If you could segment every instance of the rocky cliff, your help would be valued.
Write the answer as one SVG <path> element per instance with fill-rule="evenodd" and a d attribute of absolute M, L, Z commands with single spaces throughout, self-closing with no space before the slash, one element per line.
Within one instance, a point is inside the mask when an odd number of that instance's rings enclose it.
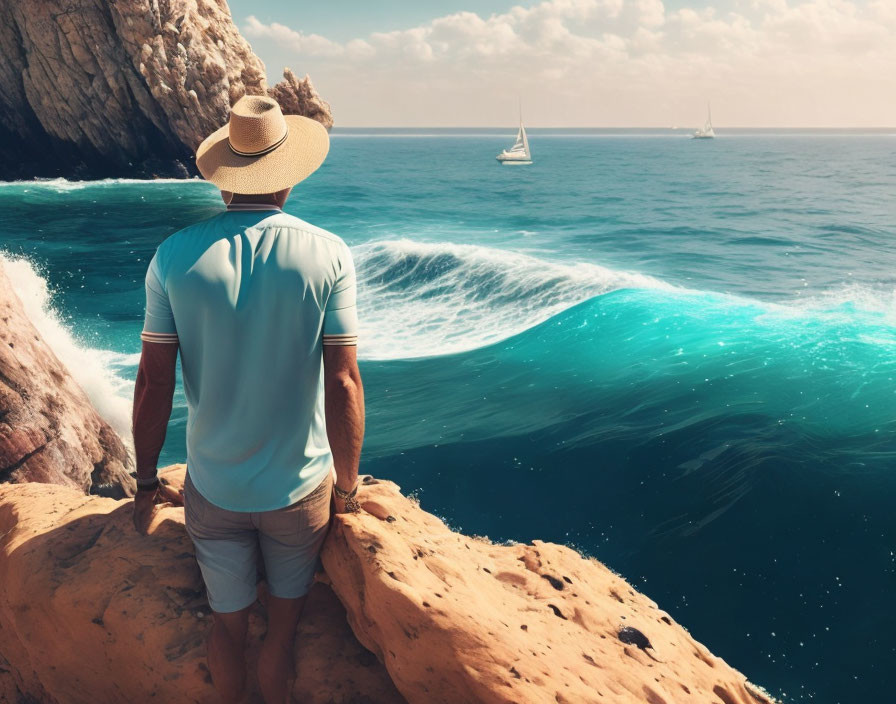
<path fill-rule="evenodd" d="M 326 573 L 347 612 L 354 633 L 384 664 L 398 689 L 410 703 L 443 702 L 589 704 L 630 703 L 771 704 L 771 699 L 694 639 L 664 611 L 600 563 L 563 546 L 539 541 L 526 545 L 500 545 L 459 534 L 403 496 L 393 483 L 367 478 L 359 497 L 365 512 L 336 518 L 322 556 Z"/>
<path fill-rule="evenodd" d="M 132 525 L 132 502 L 85 496 L 70 488 L 34 484 L 0 485 L 0 659 L 0 701 L 9 704 L 34 701 L 43 704 L 138 704 L 151 701 L 169 704 L 217 703 L 206 665 L 204 643 L 211 619 L 192 545 L 183 528 L 183 508 L 163 508 L 148 536 L 139 536 Z M 352 636 L 342 607 L 328 586 L 315 585 L 298 632 L 294 699 L 307 704 L 398 704 L 404 701 L 379 661 Z M 251 616 L 249 657 L 254 655 L 265 629 L 263 606 L 257 604 Z M 176 483 L 183 475 L 183 467 L 171 479 Z M 255 690 L 249 701 L 261 701 Z"/>
<path fill-rule="evenodd" d="M 0 482 L 43 482 L 72 487 L 83 493 L 91 491 L 119 497 L 132 494 L 136 485 L 128 473 L 132 467 L 131 459 L 121 439 L 96 412 L 85 394 L 40 336 L 28 318 L 0 262 Z"/>
<path fill-rule="evenodd" d="M 284 81 L 268 89 L 264 66 L 235 28 L 225 0 L 39 0 L 0 0 L 0 179 L 42 176 L 89 178 L 112 176 L 194 175 L 193 151 L 205 136 L 225 122 L 230 106 L 244 94 L 271 94 L 288 113 L 310 116 L 330 128 L 332 122 L 328 104 L 319 97 L 307 76 L 300 81 L 287 68 Z"/>
<path fill-rule="evenodd" d="M 299 631 L 293 697 L 299 702 L 347 704 L 531 703 L 768 704 L 772 701 L 694 639 L 666 613 L 601 564 L 564 547 L 545 543 L 503 546 L 457 534 L 401 494 L 393 483 L 367 479 L 359 494 L 364 513 L 336 517 L 323 553 L 326 574 L 314 589 Z M 147 537 L 138 535 L 131 525 L 131 502 L 88 496 L 64 487 L 23 484 L 0 486 L 0 674 L 0 695 L 6 702 L 39 701 L 48 704 L 139 702 L 214 702 L 204 658 L 209 612 L 189 539 L 184 532 L 182 508 L 162 508 Z M 252 612 L 250 659 L 264 630 L 262 605 Z M 163 472 L 170 484 L 182 484 L 184 467 L 178 466 Z"/>

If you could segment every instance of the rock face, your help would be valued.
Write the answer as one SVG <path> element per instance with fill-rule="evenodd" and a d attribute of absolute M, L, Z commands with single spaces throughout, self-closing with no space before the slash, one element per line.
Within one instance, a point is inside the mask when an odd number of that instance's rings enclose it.
<path fill-rule="evenodd" d="M 393 483 L 370 480 L 359 496 L 365 513 L 337 518 L 324 550 L 323 562 L 334 589 L 347 610 L 354 634 L 384 662 L 399 691 L 413 704 L 467 702 L 510 704 L 514 702 L 623 703 L 767 704 L 772 701 L 694 639 L 658 607 L 601 564 L 562 546 L 539 542 L 529 545 L 502 546 L 460 535 L 404 497 Z"/>
<path fill-rule="evenodd" d="M 69 488 L 34 484 L 0 485 L 0 659 L 0 701 L 51 704 L 166 702 L 211 704 L 217 701 L 206 665 L 205 639 L 211 620 L 191 542 L 183 527 L 183 508 L 162 508 L 149 536 L 139 536 L 132 525 L 132 502 L 85 496 Z M 391 682 L 384 666 L 351 635 L 342 606 L 327 585 L 317 584 L 312 591 L 298 633 L 294 700 L 311 704 L 399 704 L 404 701 Z M 255 605 L 250 622 L 250 667 L 265 628 L 262 605 Z M 182 466 L 164 474 L 175 484 L 183 480 Z M 250 701 L 261 701 L 255 691 Z"/>
<path fill-rule="evenodd" d="M 0 482 L 38 482 L 58 484 L 74 488 L 84 494 L 90 491 L 119 496 L 132 495 L 135 485 L 129 474 L 131 459 L 120 438 L 105 421 L 100 418 L 81 389 L 42 339 L 28 318 L 0 263 Z"/>
<path fill-rule="evenodd" d="M 333 121 L 328 104 L 317 93 L 307 75 L 300 81 L 290 69 L 286 68 L 283 73 L 284 79 L 267 91 L 271 97 L 277 100 L 285 114 L 291 114 L 302 115 L 316 120 L 328 128 L 332 127 Z"/>
<path fill-rule="evenodd" d="M 31 178 L 37 176 L 71 176 L 82 178 L 196 174 L 192 153 L 204 137 L 226 121 L 230 106 L 244 94 L 272 94 L 289 113 L 309 115 L 329 128 L 332 124 L 329 107 L 316 93 L 307 76 L 301 82 L 287 69 L 284 81 L 268 91 L 264 66 L 235 28 L 225 0 L 42 0 L 38 2 L 0 0 L 0 168 L 0 178 Z"/>
<path fill-rule="evenodd" d="M 402 496 L 394 484 L 367 479 L 360 496 L 365 514 L 336 517 L 322 557 L 328 574 L 313 588 L 297 637 L 295 700 L 312 704 L 491 703 L 771 704 L 772 700 L 745 682 L 745 677 L 706 650 L 658 607 L 600 564 L 553 544 L 501 546 L 451 532 L 442 522 Z M 131 501 L 86 496 L 70 488 L 29 483 L 0 486 L 0 701 L 75 704 L 155 701 L 209 703 L 216 701 L 205 662 L 209 612 L 192 545 L 183 528 L 183 508 L 161 508 L 146 537 L 133 530 Z M 257 603 L 251 614 L 249 648 L 250 674 L 264 628 L 264 607 Z M 183 464 L 161 471 L 171 485 L 183 485 Z"/>

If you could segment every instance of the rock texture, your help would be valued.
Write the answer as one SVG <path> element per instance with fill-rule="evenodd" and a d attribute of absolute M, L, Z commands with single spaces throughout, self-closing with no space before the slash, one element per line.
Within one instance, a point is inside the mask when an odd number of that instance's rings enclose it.
<path fill-rule="evenodd" d="M 28 318 L 0 263 L 0 482 L 38 482 L 58 484 L 76 489 L 83 494 L 92 491 L 121 497 L 134 493 L 134 481 L 129 475 L 131 459 L 121 439 L 93 408 L 85 394 L 40 336 Z"/>
<path fill-rule="evenodd" d="M 468 702 L 496 703 L 622 703 L 767 704 L 772 701 L 694 639 L 666 613 L 597 561 L 585 559 L 570 548 L 546 543 L 504 546 L 458 534 L 402 496 L 393 483 L 372 480 L 360 491 L 364 514 L 337 517 L 323 553 L 323 563 L 359 640 L 383 661 L 398 689 L 412 704 Z"/>
<path fill-rule="evenodd" d="M 139 536 L 132 526 L 132 502 L 85 496 L 69 488 L 34 484 L 0 485 L 0 657 L 0 701 L 51 704 L 104 704 L 144 702 L 209 703 L 217 701 L 205 663 L 205 638 L 211 621 L 190 538 L 184 532 L 182 508 L 162 508 L 149 536 Z M 342 606 L 325 584 L 314 586 L 298 634 L 294 700 L 309 704 L 398 704 L 404 701 L 379 661 L 352 636 Z M 263 607 L 256 605 L 250 623 L 250 660 L 265 629 Z M 164 474 L 173 484 L 183 480 L 182 465 Z M 250 701 L 261 701 L 255 691 Z"/>
<path fill-rule="evenodd" d="M 271 97 L 277 100 L 285 114 L 293 114 L 302 115 L 316 120 L 328 128 L 332 127 L 333 121 L 330 111 L 329 104 L 320 97 L 312 84 L 308 75 L 299 80 L 290 69 L 286 68 L 283 73 L 284 79 L 267 91 Z"/>
<path fill-rule="evenodd" d="M 0 0 L 0 177 L 72 176 L 81 178 L 196 174 L 192 153 L 204 137 L 226 121 L 230 106 L 244 94 L 272 94 L 289 113 L 307 115 L 330 127 L 332 123 L 329 107 L 317 94 L 307 76 L 300 81 L 287 69 L 284 80 L 268 91 L 264 66 L 235 28 L 225 0 L 42 0 L 35 2 Z"/>
<path fill-rule="evenodd" d="M 771 704 L 772 700 L 746 682 L 744 676 L 713 655 L 657 606 L 599 563 L 562 546 L 543 543 L 503 546 L 457 534 L 403 496 L 394 484 L 367 478 L 359 496 L 366 512 L 336 517 L 322 555 L 327 574 L 313 589 L 298 635 L 294 701 L 312 704 L 482 703 Z M 57 704 L 136 702 L 213 702 L 215 698 L 205 662 L 205 641 L 210 619 L 199 571 L 183 526 L 183 508 L 161 507 L 147 537 L 133 530 L 131 501 L 86 496 L 70 488 L 30 484 L 0 485 L 0 665 L 0 701 Z M 262 605 L 255 605 L 250 624 L 249 669 L 265 628 Z M 183 486 L 183 464 L 161 471 L 166 482 Z"/>

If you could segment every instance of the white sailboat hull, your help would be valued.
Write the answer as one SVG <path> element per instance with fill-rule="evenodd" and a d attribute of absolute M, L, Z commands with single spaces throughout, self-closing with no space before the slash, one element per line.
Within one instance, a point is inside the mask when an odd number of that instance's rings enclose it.
<path fill-rule="evenodd" d="M 525 154 L 514 154 L 503 152 L 495 157 L 496 159 L 503 164 L 515 164 L 520 165 L 531 164 L 533 163 L 530 157 Z"/>

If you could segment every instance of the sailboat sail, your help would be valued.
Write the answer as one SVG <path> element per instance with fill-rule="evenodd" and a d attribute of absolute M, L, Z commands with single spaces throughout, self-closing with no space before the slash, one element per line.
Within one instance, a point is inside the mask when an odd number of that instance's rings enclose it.
<path fill-rule="evenodd" d="M 524 128 L 521 126 L 514 144 L 506 153 L 521 154 L 525 154 L 528 158 L 529 154 L 528 141 Z"/>
<path fill-rule="evenodd" d="M 499 162 L 506 163 L 531 163 L 531 154 L 527 135 L 520 115 L 520 124 L 518 133 L 515 142 L 511 148 L 503 151 L 496 157 Z"/>
<path fill-rule="evenodd" d="M 711 109 L 709 105 L 707 107 L 708 110 L 707 119 L 702 129 L 698 129 L 693 135 L 694 138 L 699 139 L 711 139 L 715 137 L 714 131 L 712 126 L 711 113 Z"/>

